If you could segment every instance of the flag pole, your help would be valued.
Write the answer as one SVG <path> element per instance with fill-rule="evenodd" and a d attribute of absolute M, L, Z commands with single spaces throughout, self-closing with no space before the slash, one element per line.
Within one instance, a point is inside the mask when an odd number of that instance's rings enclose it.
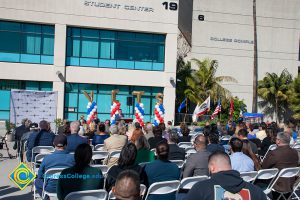
<path fill-rule="evenodd" d="M 188 99 L 186 97 L 186 103 L 185 101 L 186 105 L 186 111 L 184 117 L 184 125 L 185 123 L 185 122 L 187 114 L 188 109 L 187 105 L 187 101 Z"/>

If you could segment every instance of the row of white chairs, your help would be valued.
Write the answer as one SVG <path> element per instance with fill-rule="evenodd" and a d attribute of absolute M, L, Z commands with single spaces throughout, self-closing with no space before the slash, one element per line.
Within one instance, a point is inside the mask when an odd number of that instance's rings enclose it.
<path fill-rule="evenodd" d="M 170 181 L 166 181 L 154 183 L 150 186 L 147 192 L 145 200 L 146 199 L 147 199 L 149 195 L 156 195 L 167 194 L 175 192 L 178 193 L 179 189 L 183 189 L 187 190 L 191 189 L 194 184 L 200 181 L 206 180 L 210 178 L 207 176 L 197 176 L 195 177 L 191 177 L 185 178 L 180 181 L 178 180 Z M 97 200 L 116 199 L 111 191 L 108 193 L 104 190 L 90 190 L 88 191 L 83 191 L 73 192 L 67 195 L 65 199 L 66 200 L 76 199 L 79 200 L 83 200 L 87 199 L 92 200 Z M 45 190 L 46 182 L 47 182 L 49 177 L 52 179 L 58 179 L 61 172 L 62 172 L 63 168 L 54 168 L 47 170 L 45 173 L 45 177 L 48 177 L 44 179 L 42 197 L 43 199 L 47 195 L 50 197 L 56 197 L 57 194 L 48 192 Z M 141 184 L 141 195 L 144 196 L 147 190 L 146 186 Z"/>
<path fill-rule="evenodd" d="M 300 171 L 300 167 L 294 167 L 292 168 L 288 168 L 282 169 L 279 173 L 279 170 L 275 168 L 273 169 L 265 169 L 258 171 L 241 173 L 241 177 L 246 181 L 253 183 L 258 180 L 270 180 L 270 183 L 264 191 L 266 195 L 270 193 L 273 189 L 274 185 L 275 185 L 279 178 L 287 178 L 296 177 Z M 148 195 L 154 194 L 154 195 L 171 193 L 177 191 L 178 194 L 179 189 L 183 189 L 190 190 L 194 184 L 202 180 L 206 180 L 210 177 L 204 176 L 197 176 L 195 177 L 191 177 L 185 178 L 180 181 L 177 180 L 175 181 L 158 182 L 151 185 L 147 193 L 146 198 L 147 200 Z M 45 173 L 45 177 L 53 177 L 54 179 L 59 177 L 59 175 L 63 169 L 61 168 L 54 168 L 49 170 Z M 43 199 L 45 195 L 52 196 L 56 196 L 56 193 L 50 193 L 45 190 L 45 184 L 47 180 L 44 178 L 43 193 Z M 101 171 L 102 169 L 104 175 L 108 170 L 107 166 L 98 166 L 94 165 L 94 167 L 100 167 Z M 300 182 L 294 189 L 290 197 L 294 195 L 298 198 L 296 192 L 300 186 Z M 142 186 L 143 187 L 142 194 L 145 194 L 146 188 Z M 111 193 L 107 196 L 112 197 L 108 199 L 113 199 L 113 194 Z M 281 193 L 281 195 L 284 199 L 284 193 Z M 107 195 L 104 195 L 106 200 Z M 50 176 L 54 174 L 56 176 Z M 76 192 L 81 193 L 83 192 Z"/>
<path fill-rule="evenodd" d="M 298 176 L 300 169 L 300 167 L 292 167 L 290 168 L 285 168 L 280 171 L 276 168 L 268 169 L 263 169 L 258 171 L 246 172 L 241 173 L 241 176 L 245 181 L 256 184 L 254 183 L 258 180 L 268 180 L 270 181 L 267 187 L 264 191 L 266 195 L 270 194 L 273 189 L 274 191 L 274 186 L 277 182 L 279 178 L 290 178 Z M 300 183 L 298 183 L 294 188 L 291 194 L 288 198 L 285 197 L 283 192 L 277 191 L 280 195 L 279 199 L 281 197 L 285 199 L 290 199 L 294 194 L 297 199 L 299 199 L 299 198 L 296 193 L 300 185 Z"/>

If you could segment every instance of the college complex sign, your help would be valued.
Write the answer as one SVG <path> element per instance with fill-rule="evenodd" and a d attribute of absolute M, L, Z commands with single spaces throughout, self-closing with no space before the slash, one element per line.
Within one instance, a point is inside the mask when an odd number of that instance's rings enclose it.
<path fill-rule="evenodd" d="M 84 1 L 84 6 L 87 6 L 101 8 L 111 9 L 118 10 L 122 10 L 120 9 L 131 11 L 148 12 L 154 12 L 154 8 L 150 7 L 140 6 L 124 4 L 125 5 L 113 3 L 98 2 L 92 1 Z"/>
<path fill-rule="evenodd" d="M 210 37 L 211 42 L 212 41 L 219 42 L 228 42 L 233 43 L 231 42 L 235 43 L 248 44 L 254 44 L 254 41 L 252 40 L 245 40 L 241 39 L 229 38 L 213 37 Z"/>

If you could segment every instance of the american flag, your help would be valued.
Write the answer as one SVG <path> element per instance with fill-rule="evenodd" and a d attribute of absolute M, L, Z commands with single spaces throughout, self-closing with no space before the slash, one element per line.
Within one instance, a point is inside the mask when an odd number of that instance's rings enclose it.
<path fill-rule="evenodd" d="M 221 105 L 220 100 L 218 100 L 218 104 L 213 113 L 211 116 L 211 120 L 213 120 L 216 115 L 220 112 L 221 112 Z"/>

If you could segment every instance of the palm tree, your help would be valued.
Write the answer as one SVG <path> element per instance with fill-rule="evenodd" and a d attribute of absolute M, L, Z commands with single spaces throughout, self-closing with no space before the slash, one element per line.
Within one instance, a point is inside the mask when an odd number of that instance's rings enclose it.
<path fill-rule="evenodd" d="M 281 121 L 281 119 L 284 113 L 287 109 L 288 107 L 287 103 L 289 94 L 290 94 L 292 84 L 292 75 L 285 69 L 284 69 L 279 76 L 275 73 L 266 73 L 266 75 L 263 79 L 258 82 L 258 95 L 262 100 L 258 102 L 259 107 L 263 108 L 263 113 L 267 114 L 268 115 L 275 116 L 276 122 Z"/>
<path fill-rule="evenodd" d="M 257 48 L 257 33 L 256 16 L 256 0 L 253 0 L 253 18 L 254 36 L 254 52 L 253 69 L 253 93 L 252 108 L 252 112 L 255 113 L 257 112 L 257 90 L 258 72 L 258 65 Z"/>
<path fill-rule="evenodd" d="M 201 61 L 197 59 L 191 59 L 197 65 L 198 69 L 193 72 L 191 77 L 186 78 L 186 83 L 188 88 L 184 91 L 186 95 L 192 102 L 197 103 L 203 102 L 210 94 L 212 101 L 216 102 L 220 97 L 225 103 L 225 99 L 228 99 L 231 95 L 230 91 L 225 88 L 220 84 L 224 81 L 238 82 L 237 80 L 230 76 L 220 76 L 216 77 L 215 75 L 217 71 L 218 66 L 218 62 L 215 60 L 205 59 Z"/>
<path fill-rule="evenodd" d="M 289 108 L 294 112 L 293 117 L 298 120 L 300 120 L 300 76 L 299 76 L 294 80 L 293 85 L 291 92 L 291 96 L 290 94 L 288 102 L 289 104 Z"/>

